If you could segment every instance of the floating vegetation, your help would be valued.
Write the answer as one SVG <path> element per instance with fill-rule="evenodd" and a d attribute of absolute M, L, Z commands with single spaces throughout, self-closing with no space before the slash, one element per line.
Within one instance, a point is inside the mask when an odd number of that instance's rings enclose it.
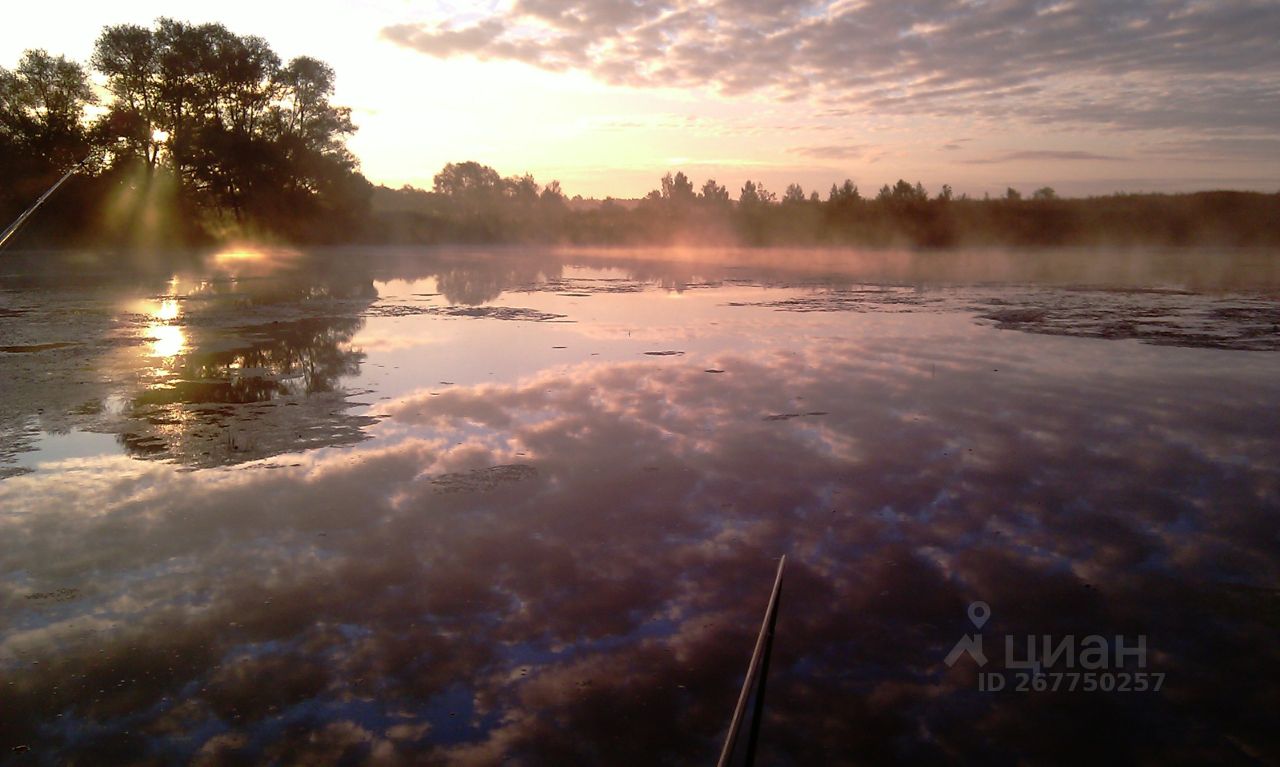
<path fill-rule="evenodd" d="M 996 327 L 1034 333 L 1108 339 L 1130 339 L 1152 344 L 1259 351 L 1280 350 L 1280 306 L 1272 299 L 1245 297 L 1206 297 L 1180 291 L 1130 290 L 1073 290 L 1069 291 L 1036 291 L 988 301 L 979 318 L 994 322 Z"/>
<path fill-rule="evenodd" d="M 525 464 L 509 464 L 477 469 L 462 473 L 443 474 L 431 480 L 436 492 L 444 494 L 491 491 L 502 485 L 524 481 L 534 478 L 538 473 L 535 467 Z"/>
<path fill-rule="evenodd" d="M 565 321 L 566 315 L 518 307 L 474 306 L 421 306 L 394 304 L 372 306 L 364 312 L 367 316 L 384 317 L 396 317 L 420 315 L 432 315 L 454 317 L 484 318 L 511 321 L 527 321 L 542 322 Z"/>
<path fill-rule="evenodd" d="M 762 302 L 729 302 L 727 306 L 740 307 L 758 307 L 771 308 L 778 311 L 799 312 L 879 311 L 906 306 L 912 307 L 941 301 L 939 296 L 922 293 L 913 288 L 893 286 L 876 286 L 841 289 L 825 289 L 812 294 Z"/>
<path fill-rule="evenodd" d="M 761 419 L 764 421 L 784 421 L 797 418 L 810 417 L 818 417 L 828 415 L 826 411 L 811 411 L 803 413 L 787 413 L 766 415 Z"/>
<path fill-rule="evenodd" d="M 27 353 L 34 353 L 51 350 L 75 346 L 80 345 L 72 342 L 55 342 L 51 343 L 24 345 L 16 345 L 0 346 L 0 352 L 16 354 Z"/>
<path fill-rule="evenodd" d="M 79 593 L 78 589 L 66 587 L 47 592 L 39 592 L 26 595 L 25 599 L 30 601 L 41 602 L 66 602 L 75 599 Z"/>

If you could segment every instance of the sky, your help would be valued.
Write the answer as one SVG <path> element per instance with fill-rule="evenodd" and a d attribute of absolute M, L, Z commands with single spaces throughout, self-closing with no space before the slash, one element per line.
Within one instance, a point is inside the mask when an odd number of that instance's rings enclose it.
<path fill-rule="evenodd" d="M 871 0 L 508 0 L 476 3 L 380 0 L 287 2 L 118 0 L 22 4 L 7 8 L 0 32 L 0 66 L 13 66 L 25 48 L 40 48 L 86 62 L 102 26 L 124 23 L 150 24 L 158 16 L 223 23 L 234 32 L 263 36 L 284 59 L 307 54 L 329 62 L 337 72 L 336 103 L 350 106 L 359 129 L 349 142 L 371 182 L 427 188 L 445 162 L 477 160 L 507 175 L 531 173 L 541 182 L 558 179 L 568 195 L 637 197 L 654 188 L 667 170 L 683 170 L 698 184 L 712 176 L 734 192 L 749 178 L 779 193 L 792 181 L 824 194 L 831 184 L 851 177 L 865 193 L 901 178 L 976 196 L 1051 186 L 1064 195 L 1211 189 L 1280 191 L 1280 0 L 967 0 L 963 2 Z"/>

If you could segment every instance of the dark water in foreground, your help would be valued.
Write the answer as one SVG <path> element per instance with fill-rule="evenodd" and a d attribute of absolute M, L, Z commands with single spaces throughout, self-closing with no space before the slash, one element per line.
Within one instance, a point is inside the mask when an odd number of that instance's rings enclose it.
<path fill-rule="evenodd" d="M 83 257 L 4 257 L 0 271 L 0 763 L 712 764 L 728 722 L 780 554 L 789 556 L 760 744 L 762 764 L 973 761 L 1008 763 L 1275 761 L 1280 758 L 1280 283 L 1276 254 L 889 254 L 800 265 L 794 253 L 744 266 L 637 260 L 610 253 L 371 252 L 294 256 L 243 253 L 126 268 Z M 1060 652 L 1027 670 L 1027 636 Z M 986 666 L 952 648 L 979 635 Z"/>

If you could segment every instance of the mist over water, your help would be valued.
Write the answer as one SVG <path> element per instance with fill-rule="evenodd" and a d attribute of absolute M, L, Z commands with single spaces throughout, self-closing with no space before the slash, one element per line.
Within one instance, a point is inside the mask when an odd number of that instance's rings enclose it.
<path fill-rule="evenodd" d="M 758 758 L 769 765 L 895 762 L 1264 761 L 1280 758 L 1275 715 L 1280 487 L 1280 270 L 1269 251 L 957 251 L 354 249 L 302 252 L 248 248 L 178 257 L 34 255 L 0 261 L 0 757 L 43 763 L 287 761 L 450 764 L 709 763 L 719 751 L 780 554 L 788 558 Z M 1003 636 L 1145 637 L 1145 671 L 1164 675 L 1161 690 L 984 691 L 979 674 L 1010 664 Z M 983 633 L 990 665 L 945 660 L 959 639 L 974 633 L 972 602 L 991 606 Z"/>

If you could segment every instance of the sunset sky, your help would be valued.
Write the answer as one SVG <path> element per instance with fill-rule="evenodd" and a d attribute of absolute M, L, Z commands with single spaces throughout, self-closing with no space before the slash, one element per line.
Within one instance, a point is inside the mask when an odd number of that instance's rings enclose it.
<path fill-rule="evenodd" d="M 735 191 L 749 177 L 778 192 L 791 180 L 824 193 L 831 183 L 850 176 L 866 193 L 902 176 L 935 192 L 944 182 L 972 196 L 1049 185 L 1066 195 L 1221 188 L 1280 191 L 1280 1 L 981 0 L 936 2 L 766 0 L 635 2 L 608 0 L 484 2 L 175 2 L 116 0 L 90 3 L 29 3 L 8 8 L 0 34 L 0 65 L 11 67 L 26 48 L 42 48 L 86 62 L 104 24 L 150 23 L 161 14 L 192 22 L 219 21 L 237 33 L 264 36 L 284 59 L 305 53 L 328 61 L 338 72 L 337 102 L 352 107 L 360 130 L 349 143 L 374 183 L 428 187 L 445 162 L 476 159 L 506 175 L 530 172 L 542 183 L 557 178 L 570 196 L 643 196 L 668 169 L 682 169 L 698 183 L 711 175 Z"/>

